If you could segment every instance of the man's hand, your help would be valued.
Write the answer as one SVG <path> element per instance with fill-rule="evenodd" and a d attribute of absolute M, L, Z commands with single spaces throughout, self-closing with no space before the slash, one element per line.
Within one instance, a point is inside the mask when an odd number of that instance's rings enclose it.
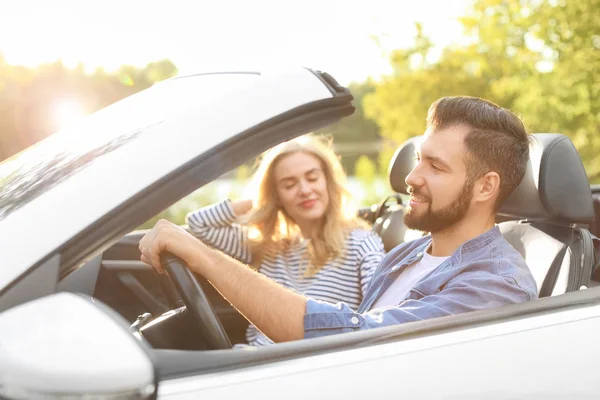
<path fill-rule="evenodd" d="M 153 267 L 157 272 L 162 273 L 164 272 L 161 265 L 160 256 L 161 252 L 168 252 L 181 259 L 189 266 L 197 264 L 201 255 L 201 251 L 205 246 L 198 240 L 182 228 L 166 220 L 159 220 L 155 225 L 141 240 L 139 244 L 139 249 L 141 253 L 141 261 Z"/>
<path fill-rule="evenodd" d="M 205 277 L 234 307 L 260 330 L 276 342 L 302 339 L 304 335 L 303 317 L 306 309 L 306 298 L 287 289 L 238 261 L 208 247 L 180 227 L 165 220 L 160 220 L 140 241 L 141 260 L 150 265 L 159 272 L 164 272 L 160 263 L 160 253 L 166 251 L 183 260 L 189 269 Z"/>

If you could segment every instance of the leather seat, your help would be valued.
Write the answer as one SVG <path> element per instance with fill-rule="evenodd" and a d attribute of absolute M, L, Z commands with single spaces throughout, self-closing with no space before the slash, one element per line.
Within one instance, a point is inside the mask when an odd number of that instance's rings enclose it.
<path fill-rule="evenodd" d="M 593 223 L 591 228 L 590 229 L 591 233 L 597 237 L 600 237 L 600 193 L 595 193 L 597 194 L 593 194 L 593 202 L 595 217 L 594 223 Z"/>
<path fill-rule="evenodd" d="M 555 295 L 588 287 L 595 258 L 592 237 L 588 229 L 594 220 L 594 211 L 591 191 L 585 171 L 577 151 L 569 138 L 561 134 L 534 134 L 527 171 L 522 182 L 501 207 L 498 214 L 498 225 L 504 236 L 525 259 L 537 283 L 540 297 Z M 404 207 L 400 204 L 395 206 L 382 208 L 380 218 L 374 223 L 374 230 L 381 235 L 387 250 L 405 241 L 409 232 L 403 223 Z M 410 139 L 399 148 L 392 159 L 389 170 L 390 183 L 395 192 L 408 195 L 405 178 L 415 165 L 414 150 L 424 138 L 420 136 Z"/>
<path fill-rule="evenodd" d="M 422 233 L 408 229 L 404 224 L 403 218 L 404 214 L 404 207 L 401 200 L 402 195 L 409 195 L 407 186 L 404 181 L 409 172 L 416 166 L 415 152 L 423 140 L 423 136 L 417 136 L 409 139 L 400 146 L 393 156 L 390 162 L 388 172 L 389 181 L 393 190 L 401 196 L 396 196 L 397 204 L 387 204 L 387 199 L 379 206 L 373 226 L 373 230 L 381 236 L 386 252 L 397 246 L 397 245 L 415 238 L 422 235 Z"/>
<path fill-rule="evenodd" d="M 499 226 L 505 238 L 523 255 L 537 282 L 540 297 L 555 295 L 588 287 L 595 259 L 594 247 L 589 228 L 594 219 L 592 195 L 587 176 L 576 148 L 567 136 L 559 134 L 535 134 L 530 153 L 530 160 L 526 174 L 522 182 L 500 208 L 499 215 L 516 219 L 516 221 L 501 222 Z"/>

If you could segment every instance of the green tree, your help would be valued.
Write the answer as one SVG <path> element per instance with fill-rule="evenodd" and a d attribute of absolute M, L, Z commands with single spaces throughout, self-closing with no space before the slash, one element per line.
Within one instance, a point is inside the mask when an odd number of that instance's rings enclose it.
<path fill-rule="evenodd" d="M 395 51 L 390 59 L 395 73 L 385 78 L 364 101 L 366 116 L 374 119 L 380 127 L 381 135 L 391 145 L 381 154 L 381 167 L 386 166 L 394 148 L 409 137 L 423 132 L 427 106 L 437 98 L 450 95 L 469 95 L 487 98 L 520 114 L 531 132 L 558 132 L 568 135 L 577 146 L 591 181 L 600 182 L 600 138 L 597 134 L 600 124 L 600 79 L 598 66 L 600 59 L 600 39 L 596 21 L 600 20 L 600 0 L 563 1 L 517 0 L 476 0 L 462 21 L 469 44 L 446 48 L 438 58 L 432 59 L 432 46 L 418 25 L 414 46 L 408 49 Z"/>
<path fill-rule="evenodd" d="M 365 183 L 372 182 L 376 177 L 377 170 L 376 166 L 371 159 L 364 155 L 361 155 L 358 159 L 355 169 L 355 176 L 361 181 Z"/>
<path fill-rule="evenodd" d="M 421 25 L 417 24 L 417 33 L 414 44 L 411 48 L 395 50 L 391 55 L 390 61 L 394 71 L 392 75 L 383 78 L 374 91 L 364 98 L 365 115 L 376 121 L 380 128 L 380 135 L 385 139 L 384 146 L 380 154 L 380 169 L 386 172 L 392 155 L 398 146 L 410 137 L 423 134 L 427 110 L 430 104 L 439 97 L 450 95 L 468 95 L 491 98 L 489 78 L 483 74 L 483 68 L 473 56 L 476 52 L 473 46 L 445 49 L 439 59 L 431 60 L 431 55 L 434 49 L 433 45 L 424 34 Z"/>
<path fill-rule="evenodd" d="M 373 160 L 377 158 L 381 142 L 381 138 L 379 134 L 379 127 L 375 121 L 365 116 L 363 105 L 364 97 L 375 90 L 375 85 L 372 81 L 368 80 L 360 83 L 351 83 L 348 87 L 354 97 L 353 103 L 356 108 L 355 112 L 350 116 L 343 119 L 337 123 L 323 129 L 316 133 L 329 134 L 333 137 L 333 142 L 337 152 L 342 156 L 341 161 L 346 172 L 351 175 L 355 174 L 355 166 L 359 158 L 364 155 L 369 157 Z"/>
<path fill-rule="evenodd" d="M 475 3 L 471 12 L 463 21 L 468 32 L 484 45 L 495 58 L 490 68 L 499 78 L 492 87 L 492 91 L 498 96 L 511 99 L 512 108 L 522 115 L 531 132 L 557 132 L 569 135 L 578 149 L 591 182 L 600 181 L 600 163 L 597 155 L 600 150 L 600 139 L 597 134 L 600 124 L 600 73 L 597 66 L 600 61 L 600 37 L 596 23 L 600 17 L 600 0 L 582 0 L 577 2 L 524 0 L 517 2 L 490 0 L 480 0 Z M 494 71 L 493 66 L 508 65 L 508 70 Z M 498 60 L 504 53 L 505 61 Z"/>

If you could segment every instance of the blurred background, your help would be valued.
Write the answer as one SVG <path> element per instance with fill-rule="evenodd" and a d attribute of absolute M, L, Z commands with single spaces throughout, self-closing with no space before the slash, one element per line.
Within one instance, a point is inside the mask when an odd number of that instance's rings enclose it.
<path fill-rule="evenodd" d="M 350 88 L 355 97 L 356 113 L 322 132 L 331 135 L 362 206 L 379 201 L 389 190 L 385 177 L 392 153 L 406 138 L 423 133 L 427 107 L 439 96 L 468 95 L 489 99 L 520 114 L 531 132 L 557 132 L 569 135 L 579 150 L 591 183 L 600 183 L 600 0 L 373 0 L 237 1 L 171 0 L 87 1 L 65 0 L 42 1 L 22 0 L 0 0 L 0 160 L 5 160 L 79 118 L 170 77 L 231 64 L 273 63 L 301 65 L 325 71 Z M 198 206 L 241 194 L 253 169 L 247 164 L 187 197 L 159 215 L 181 223 L 186 212 Z"/>

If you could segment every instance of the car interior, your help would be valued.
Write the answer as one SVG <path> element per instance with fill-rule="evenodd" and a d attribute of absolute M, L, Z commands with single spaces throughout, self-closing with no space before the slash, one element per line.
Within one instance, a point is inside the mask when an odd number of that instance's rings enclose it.
<path fill-rule="evenodd" d="M 166 275 L 159 275 L 140 261 L 138 244 L 145 231 L 136 231 L 125 236 L 89 263 L 95 265 L 97 278 L 89 293 L 118 312 L 131 326 L 132 334 L 143 338 L 150 344 L 159 360 L 159 371 L 164 376 L 178 376 L 182 374 L 256 363 L 283 357 L 292 357 L 382 341 L 416 330 L 446 329 L 474 318 L 491 318 L 487 314 L 480 317 L 465 315 L 451 316 L 453 322 L 422 321 L 406 327 L 390 327 L 372 332 L 360 332 L 292 343 L 285 343 L 258 349 L 221 350 L 245 342 L 245 333 L 248 323 L 207 281 L 197 276 L 190 280 L 189 276 L 175 282 Z M 532 271 L 537 283 L 540 297 L 551 297 L 599 285 L 600 279 L 592 232 L 597 234 L 600 205 L 600 186 L 591 188 L 577 151 L 569 138 L 560 134 L 535 134 L 526 175 L 521 184 L 500 208 L 497 222 L 505 238 L 522 254 Z M 423 233 L 409 231 L 403 224 L 403 199 L 408 193 L 404 179 L 414 166 L 414 151 L 422 137 L 414 137 L 401 145 L 390 162 L 388 176 L 390 185 L 396 193 L 367 210 L 362 210 L 360 215 L 371 222 L 375 231 L 382 237 L 386 250 Z M 217 317 L 216 326 L 222 330 L 227 343 L 215 346 L 210 333 L 186 307 L 185 290 L 181 285 L 183 281 L 199 286 L 211 314 Z M 556 306 L 551 302 L 543 305 L 519 305 L 505 307 L 507 315 L 516 315 L 527 310 Z M 63 282 L 63 290 L 70 290 L 68 282 Z"/>
<path fill-rule="evenodd" d="M 594 210 L 598 211 L 599 193 L 593 198 L 586 174 L 576 149 L 568 137 L 560 134 L 535 134 L 527 172 L 522 182 L 501 207 L 498 213 L 497 222 L 504 236 L 526 260 L 536 280 L 540 297 L 555 295 L 588 287 L 595 284 L 591 279 L 595 261 L 594 247 L 591 230 L 600 214 L 595 215 Z M 387 251 L 402 242 L 408 231 L 402 222 L 404 207 L 400 204 L 386 205 L 382 203 L 378 218 L 374 222 L 374 229 L 382 236 Z M 400 194 L 409 195 L 404 179 L 415 165 L 414 152 L 423 136 L 412 138 L 397 150 L 390 164 L 389 177 L 392 188 Z"/>

